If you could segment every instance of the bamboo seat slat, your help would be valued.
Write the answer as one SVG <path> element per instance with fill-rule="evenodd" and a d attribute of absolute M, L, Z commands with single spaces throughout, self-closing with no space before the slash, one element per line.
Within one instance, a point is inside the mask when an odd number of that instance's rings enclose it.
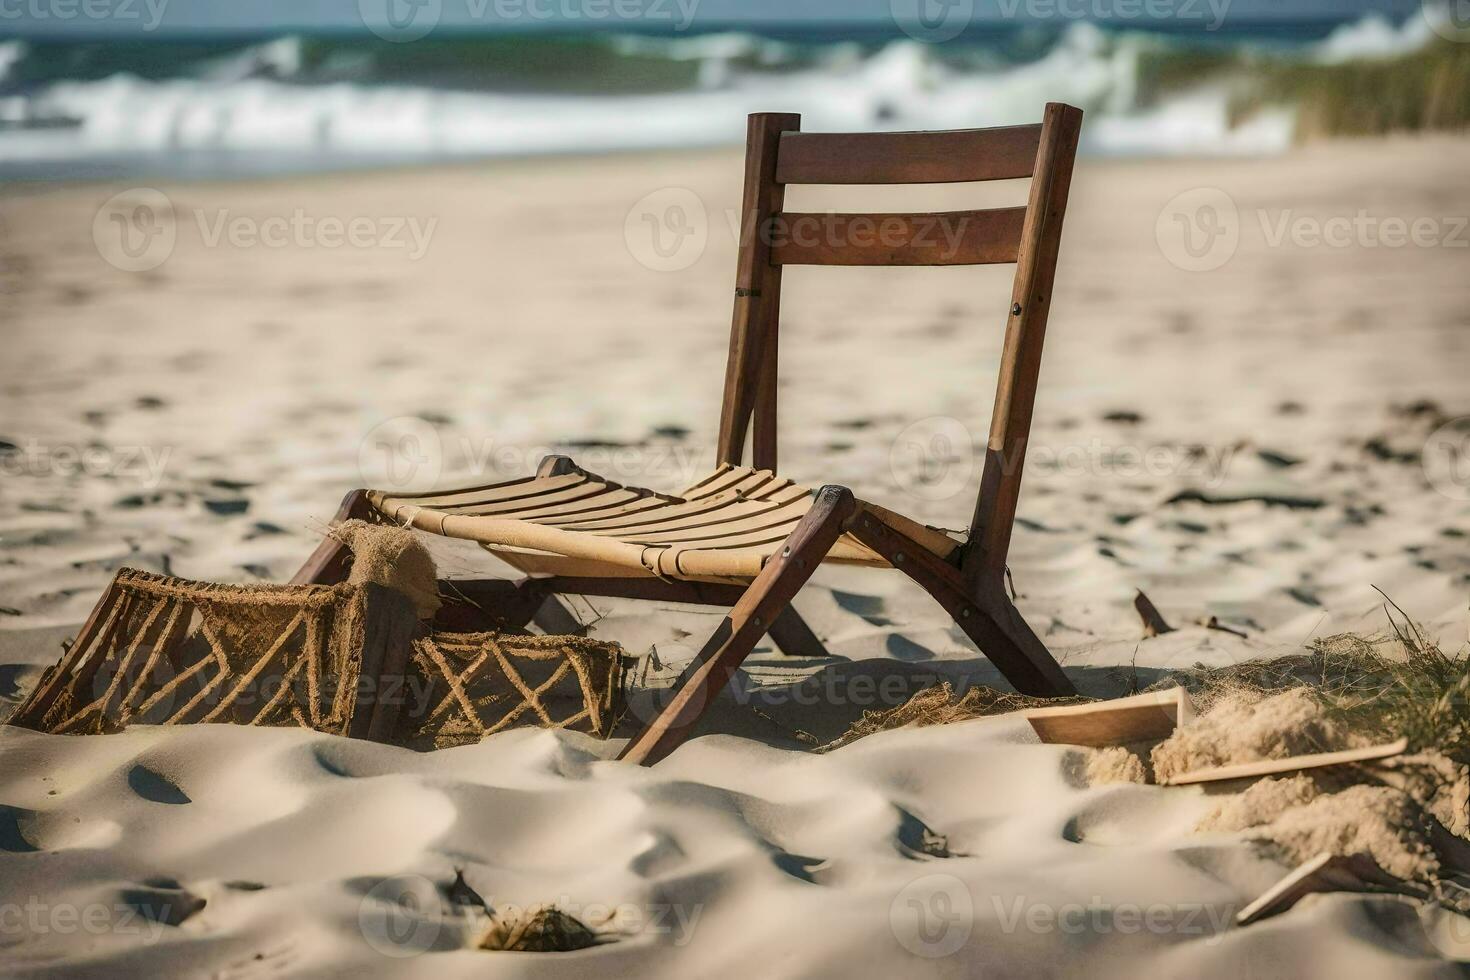
<path fill-rule="evenodd" d="M 452 537 L 475 541 L 513 565 L 535 574 L 595 570 L 612 575 L 649 575 L 696 580 L 743 581 L 753 577 L 812 506 L 813 491 L 764 470 L 724 465 L 680 495 L 663 495 L 617 484 L 584 472 L 440 492 L 431 496 L 370 491 L 369 500 L 381 518 Z M 832 549 L 827 560 L 887 567 L 887 561 L 847 534 Z M 911 529 L 932 552 L 946 558 L 961 543 L 943 533 L 914 524 Z"/>

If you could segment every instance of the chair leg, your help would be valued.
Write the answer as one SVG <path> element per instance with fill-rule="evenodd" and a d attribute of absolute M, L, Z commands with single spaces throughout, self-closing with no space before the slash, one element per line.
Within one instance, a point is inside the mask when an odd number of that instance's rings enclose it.
<path fill-rule="evenodd" d="M 738 667 L 816 568 L 841 534 L 857 506 L 849 489 L 825 485 L 817 494 L 813 506 L 790 533 L 781 551 L 771 558 L 708 641 L 678 683 L 674 695 L 658 716 L 628 743 L 618 759 L 651 766 L 677 748 Z"/>
<path fill-rule="evenodd" d="M 958 570 L 868 512 L 852 523 L 851 533 L 930 593 L 1018 691 L 1032 696 L 1057 697 L 1074 695 L 1076 691 L 1069 679 L 1005 594 L 1000 579 L 986 580 L 972 589 Z"/>
<path fill-rule="evenodd" d="M 771 623 L 769 633 L 775 644 L 782 654 L 792 657 L 825 658 L 832 656 L 822 642 L 794 606 L 786 606 Z"/>
<path fill-rule="evenodd" d="M 329 537 L 325 537 L 312 554 L 287 584 L 297 585 L 312 584 L 336 584 L 346 580 L 351 562 L 351 551 L 347 546 Z M 359 489 L 347 493 L 333 520 L 333 525 L 352 518 L 368 519 L 372 512 L 365 490 Z"/>

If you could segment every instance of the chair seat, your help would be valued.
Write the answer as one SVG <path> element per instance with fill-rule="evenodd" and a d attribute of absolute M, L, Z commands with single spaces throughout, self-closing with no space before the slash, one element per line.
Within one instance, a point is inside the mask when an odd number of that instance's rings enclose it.
<path fill-rule="evenodd" d="M 579 469 L 558 475 L 519 479 L 491 485 L 415 494 L 369 491 L 368 500 L 383 519 L 448 537 L 473 541 L 527 574 L 593 577 L 655 577 L 680 580 L 743 583 L 753 579 L 812 505 L 813 491 L 769 471 L 724 465 L 677 496 L 621 485 Z M 919 524 L 871 504 L 860 503 L 924 547 L 946 559 L 961 542 L 943 532 Z M 884 567 L 889 562 L 845 533 L 827 555 L 826 561 Z"/>

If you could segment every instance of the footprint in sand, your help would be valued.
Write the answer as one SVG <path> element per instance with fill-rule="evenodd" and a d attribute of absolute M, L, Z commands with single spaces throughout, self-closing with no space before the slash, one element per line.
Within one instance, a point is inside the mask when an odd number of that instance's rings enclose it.
<path fill-rule="evenodd" d="M 140 764 L 130 768 L 127 779 L 128 784 L 135 794 L 151 802 L 174 805 L 192 803 L 191 799 L 176 783 L 154 770 Z"/>

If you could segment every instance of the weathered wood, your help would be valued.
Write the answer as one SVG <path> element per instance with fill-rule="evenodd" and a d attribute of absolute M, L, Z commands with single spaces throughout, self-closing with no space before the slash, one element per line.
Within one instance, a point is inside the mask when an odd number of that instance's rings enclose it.
<path fill-rule="evenodd" d="M 765 352 L 775 338 L 770 326 L 779 310 L 780 268 L 770 263 L 767 226 L 772 216 L 782 210 L 785 187 L 774 178 L 781 132 L 800 129 L 800 115 L 785 113 L 755 113 L 748 117 L 746 157 L 734 307 L 718 445 L 718 461 L 738 464 L 742 460 L 752 411 L 756 406 L 763 369 L 774 368 L 774 358 Z M 768 401 L 761 406 L 770 417 L 765 424 L 774 432 L 774 378 L 770 380 Z"/>
<path fill-rule="evenodd" d="M 293 585 L 316 584 L 336 584 L 346 580 L 350 569 L 352 553 L 346 545 L 329 536 L 325 537 L 303 565 L 288 582 Z M 368 500 L 366 490 L 358 489 L 349 492 L 344 498 L 332 522 L 334 526 L 349 519 L 370 519 L 373 512 Z"/>
<path fill-rule="evenodd" d="M 898 266 L 943 266 L 1012 263 L 1017 261 L 1026 211 L 1026 207 L 927 213 L 781 213 L 771 222 L 771 261 L 778 265 Z"/>
<path fill-rule="evenodd" d="M 655 720 L 630 741 L 618 758 L 650 766 L 675 750 L 780 613 L 821 562 L 857 506 L 848 489 L 831 485 L 820 488 L 813 506 L 725 618 L 678 683 L 672 699 Z"/>
<path fill-rule="evenodd" d="M 1045 110 L 1002 354 L 997 390 L 978 499 L 971 527 L 971 537 L 961 563 L 971 584 L 1003 576 L 1013 527 L 1027 445 L 1062 228 L 1083 112 L 1065 104 L 1049 103 Z"/>
<path fill-rule="evenodd" d="M 762 357 L 753 410 L 753 429 L 751 437 L 752 462 L 753 468 L 776 471 L 778 464 L 778 437 L 779 335 L 780 286 L 781 270 L 778 266 L 767 271 L 762 296 L 765 331 Z"/>
<path fill-rule="evenodd" d="M 1188 723 L 1194 713 L 1193 704 L 1187 692 L 1180 686 L 1165 690 L 1096 703 L 1028 709 L 1022 712 L 1042 742 L 1100 747 L 1167 738 L 1179 725 Z"/>
<path fill-rule="evenodd" d="M 1308 894 L 1326 892 L 1360 892 L 1383 888 L 1393 891 L 1405 891 L 1409 884 L 1393 878 L 1381 869 L 1369 854 L 1340 855 L 1324 852 L 1306 861 L 1237 913 L 1235 920 L 1236 926 L 1246 926 L 1288 910 Z"/>
<path fill-rule="evenodd" d="M 355 608 L 352 614 L 361 617 L 361 655 L 354 706 L 347 733 L 352 737 L 387 741 L 394 731 L 405 691 L 407 669 L 416 622 L 415 609 L 410 599 L 395 590 L 373 583 L 365 583 L 354 598 Z M 338 636 L 348 641 L 354 640 L 354 630 L 340 630 Z M 349 658 L 354 651 L 346 651 Z"/>
<path fill-rule="evenodd" d="M 1185 785 L 1253 778 L 1334 766 L 1381 760 L 1403 754 L 1407 749 L 1407 739 L 1401 738 L 1393 742 L 1340 751 L 1317 753 L 1195 770 L 1160 780 L 1161 785 Z"/>
<path fill-rule="evenodd" d="M 775 180 L 787 184 L 881 184 L 964 182 L 1031 177 L 1042 126 L 1034 125 L 930 132 L 861 133 L 788 133 L 781 136 L 779 160 Z"/>
<path fill-rule="evenodd" d="M 1134 606 L 1142 621 L 1144 628 L 1144 637 L 1149 639 L 1175 630 L 1164 619 L 1162 615 L 1146 594 L 1138 589 L 1134 601 Z"/>
<path fill-rule="evenodd" d="M 1044 697 L 1072 696 L 1077 692 L 1069 680 L 999 587 L 973 593 L 957 569 L 920 546 L 867 511 L 851 523 L 850 532 L 931 594 L 1020 693 Z"/>

